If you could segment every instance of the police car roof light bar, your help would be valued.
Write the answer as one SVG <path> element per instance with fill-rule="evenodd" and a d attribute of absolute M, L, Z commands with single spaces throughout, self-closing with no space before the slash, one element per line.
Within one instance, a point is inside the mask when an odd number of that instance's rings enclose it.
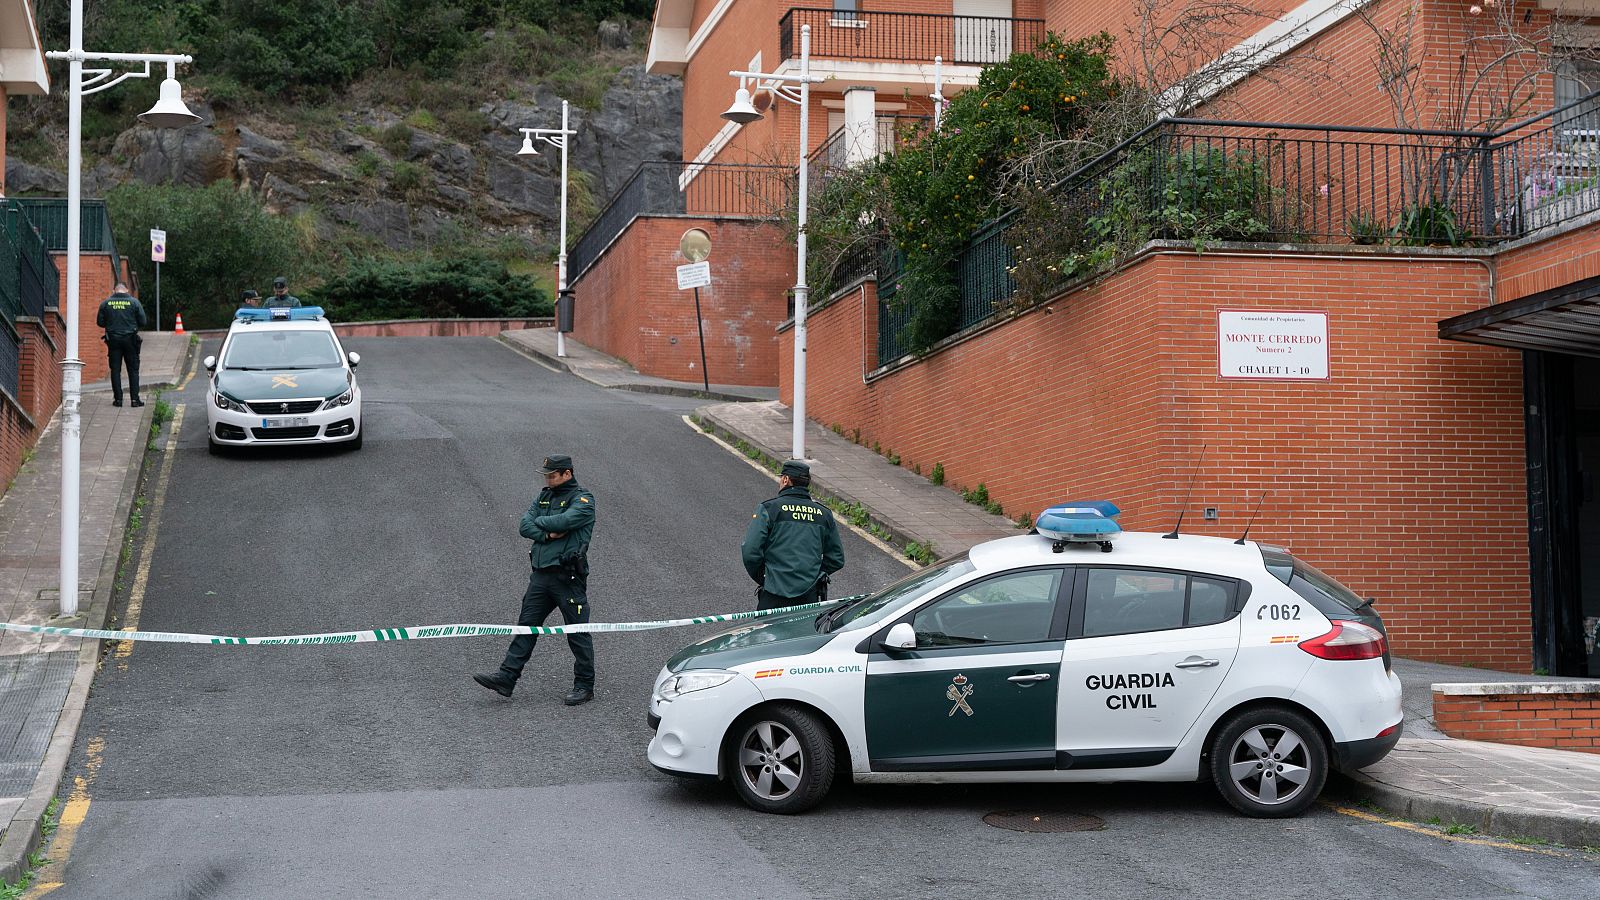
<path fill-rule="evenodd" d="M 1115 519 L 1121 510 L 1111 501 L 1071 501 L 1050 507 L 1039 514 L 1034 527 L 1040 535 L 1051 539 L 1054 552 L 1064 552 L 1066 545 L 1074 543 L 1097 543 L 1103 552 L 1111 552 L 1113 540 L 1121 534 L 1121 528 Z"/>
<path fill-rule="evenodd" d="M 1179 513 L 1178 519 L 1172 532 L 1163 535 L 1163 539 L 1178 539 L 1183 517 L 1192 495 L 1192 491 L 1199 464 L 1203 459 L 1208 445 L 1204 444 L 1191 467 L 1191 474 L 1183 503 Z"/>
<path fill-rule="evenodd" d="M 1255 519 L 1258 515 L 1265 498 L 1270 491 L 1263 491 L 1242 535 L 1234 543 L 1238 545 L 1245 545 L 1246 539 Z"/>
<path fill-rule="evenodd" d="M 302 307 L 298 308 L 282 307 L 244 307 L 236 310 L 235 320 L 259 322 L 268 321 L 301 321 L 321 319 L 325 316 L 321 307 Z"/>

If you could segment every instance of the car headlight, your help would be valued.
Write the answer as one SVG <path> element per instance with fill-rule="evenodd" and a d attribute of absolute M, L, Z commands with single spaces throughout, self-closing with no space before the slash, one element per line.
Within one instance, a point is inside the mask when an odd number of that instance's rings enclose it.
<path fill-rule="evenodd" d="M 326 401 L 322 408 L 324 410 L 329 410 L 341 406 L 349 405 L 353 400 L 353 388 L 335 397 Z"/>
<path fill-rule="evenodd" d="M 734 672 L 711 670 L 699 670 L 671 676 L 664 680 L 658 688 L 656 694 L 662 701 L 670 701 L 683 694 L 704 690 L 720 686 L 732 680 L 735 676 Z"/>
<path fill-rule="evenodd" d="M 213 401 L 218 408 L 225 410 L 232 410 L 240 412 L 249 412 L 248 408 L 243 404 L 232 400 L 217 390 L 213 392 Z"/>

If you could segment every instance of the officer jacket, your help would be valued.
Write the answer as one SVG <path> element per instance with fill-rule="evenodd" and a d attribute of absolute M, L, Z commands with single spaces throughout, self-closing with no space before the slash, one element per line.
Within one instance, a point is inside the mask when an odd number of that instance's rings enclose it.
<path fill-rule="evenodd" d="M 262 306 L 266 308 L 281 308 L 285 307 L 298 308 L 302 307 L 302 301 L 294 295 L 287 293 L 281 297 L 275 295 L 270 295 L 263 299 Z"/>
<path fill-rule="evenodd" d="M 749 523 L 742 547 L 743 561 L 749 575 L 769 593 L 784 597 L 798 597 L 808 592 L 822 576 L 842 569 L 845 561 L 837 526 L 830 509 L 810 496 L 806 488 L 788 487 L 758 507 Z"/>
<path fill-rule="evenodd" d="M 530 551 L 530 562 L 534 570 L 561 566 L 563 557 L 586 556 L 595 520 L 594 496 L 579 485 L 575 479 L 553 488 L 545 487 L 539 494 L 521 520 L 520 532 L 523 537 L 533 541 Z M 563 537 L 549 538 L 549 533 L 560 533 Z"/>
<path fill-rule="evenodd" d="M 98 326 L 104 328 L 108 336 L 121 337 L 135 334 L 146 325 L 146 314 L 140 302 L 131 295 L 123 293 L 114 293 L 101 303 L 98 311 L 96 322 Z"/>

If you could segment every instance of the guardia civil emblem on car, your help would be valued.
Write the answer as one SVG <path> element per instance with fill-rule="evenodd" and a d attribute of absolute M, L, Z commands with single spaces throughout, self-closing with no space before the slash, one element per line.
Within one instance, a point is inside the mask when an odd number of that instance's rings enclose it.
<path fill-rule="evenodd" d="M 864 782 L 1212 782 L 1226 802 L 1245 815 L 1276 818 L 1298 815 L 1316 801 L 1331 768 L 1358 769 L 1379 761 L 1396 745 L 1402 730 L 1401 688 L 1391 668 L 1383 622 L 1366 599 L 1284 550 L 1230 537 L 1122 532 L 1110 501 L 1081 501 L 1051 507 L 1035 518 L 1036 533 L 991 541 L 912 573 L 882 590 L 825 606 L 773 615 L 703 639 L 669 658 L 651 697 L 649 760 L 660 771 L 684 777 L 728 780 L 749 807 L 773 813 L 799 813 L 820 802 L 837 776 Z"/>
<path fill-rule="evenodd" d="M 952 718 L 958 710 L 963 712 L 969 717 L 974 715 L 974 711 L 966 699 L 974 693 L 975 687 L 968 683 L 966 676 L 958 673 L 953 679 L 946 692 L 946 697 L 954 702 L 947 715 Z"/>

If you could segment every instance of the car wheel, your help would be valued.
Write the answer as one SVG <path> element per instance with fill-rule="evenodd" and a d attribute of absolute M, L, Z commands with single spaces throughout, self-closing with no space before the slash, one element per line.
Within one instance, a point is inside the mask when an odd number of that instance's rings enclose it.
<path fill-rule="evenodd" d="M 754 810 L 780 814 L 795 814 L 810 809 L 822 800 L 831 786 L 835 768 L 834 748 L 829 730 L 813 713 L 789 705 L 776 705 L 763 708 L 735 726 L 736 739 L 730 747 L 727 769 L 742 800 Z"/>
<path fill-rule="evenodd" d="M 1231 717 L 1217 733 L 1210 748 L 1210 763 L 1213 781 L 1226 801 L 1246 816 L 1266 818 L 1285 818 L 1299 815 L 1315 801 L 1325 784 L 1329 767 L 1329 750 L 1319 728 L 1303 714 L 1281 707 L 1266 707 L 1243 711 Z"/>

